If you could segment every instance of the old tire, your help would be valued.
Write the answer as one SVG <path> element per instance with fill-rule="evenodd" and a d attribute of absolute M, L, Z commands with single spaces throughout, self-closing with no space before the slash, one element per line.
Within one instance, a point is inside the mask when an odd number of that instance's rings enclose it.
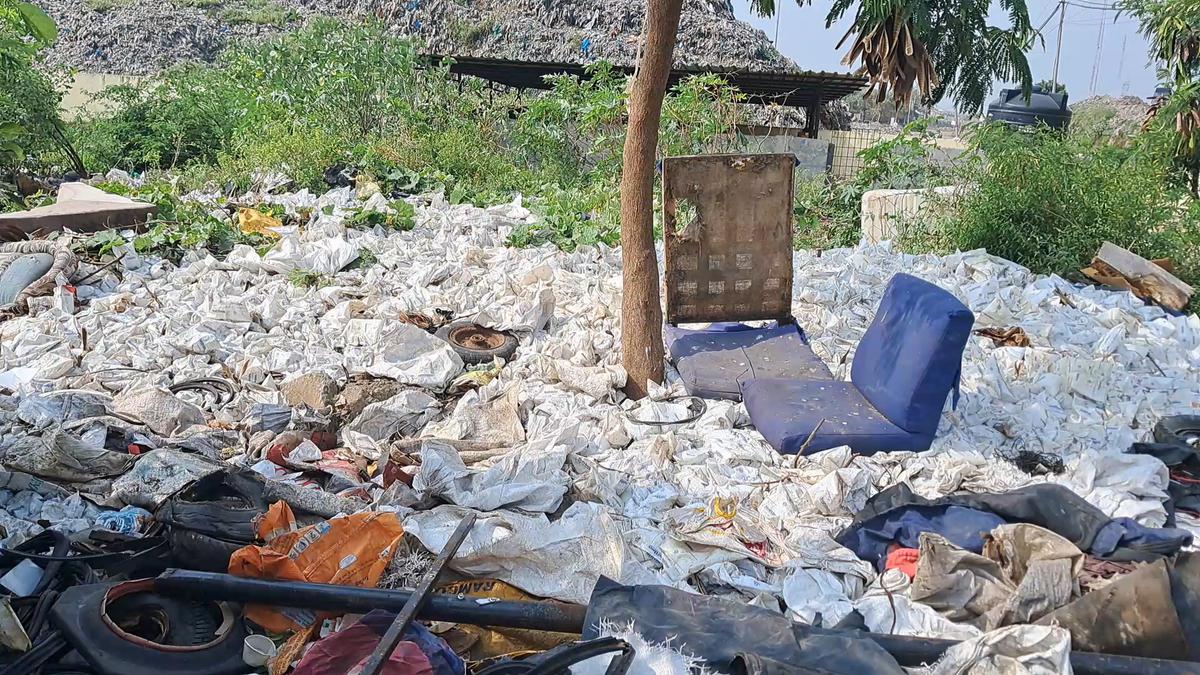
<path fill-rule="evenodd" d="M 1157 423 L 1154 429 L 1154 437 L 1157 442 L 1196 448 L 1200 448 L 1200 415 L 1179 415 L 1163 418 Z"/>
<path fill-rule="evenodd" d="M 497 357 L 507 360 L 515 353 L 518 343 L 516 338 L 508 334 L 465 321 L 459 321 L 448 324 L 437 330 L 436 336 L 447 342 L 467 365 L 490 363 Z"/>

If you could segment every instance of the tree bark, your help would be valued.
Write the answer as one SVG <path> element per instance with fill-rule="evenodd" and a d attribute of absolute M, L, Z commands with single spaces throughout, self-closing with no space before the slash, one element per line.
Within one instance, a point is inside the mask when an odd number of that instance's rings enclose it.
<path fill-rule="evenodd" d="M 663 365 L 662 312 L 659 289 L 659 273 L 655 251 L 653 222 L 656 153 L 662 106 L 671 67 L 683 0 L 647 0 L 646 24 L 642 53 L 629 97 L 629 120 L 623 154 L 623 167 L 621 187 L 621 239 L 623 259 L 622 336 L 623 363 L 628 375 L 625 391 L 632 399 L 646 396 L 648 382 L 663 382 Z"/>

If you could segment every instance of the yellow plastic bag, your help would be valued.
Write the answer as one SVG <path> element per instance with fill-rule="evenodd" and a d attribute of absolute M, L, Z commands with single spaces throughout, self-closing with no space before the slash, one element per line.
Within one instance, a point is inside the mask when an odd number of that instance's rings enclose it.
<path fill-rule="evenodd" d="M 257 210 L 248 208 L 241 208 L 238 212 L 238 222 L 240 231 L 244 234 L 258 234 L 277 239 L 281 237 L 280 233 L 275 230 L 282 227 L 282 222 L 277 218 Z"/>
<path fill-rule="evenodd" d="M 460 654 L 464 654 L 473 662 L 477 663 L 503 656 L 521 655 L 543 651 L 579 638 L 576 634 L 509 628 L 485 627 L 466 624 L 457 624 L 442 635 Z M 435 590 L 439 593 L 458 595 L 466 597 L 522 601 L 534 601 L 543 600 L 497 579 L 468 579 L 441 585 Z"/>

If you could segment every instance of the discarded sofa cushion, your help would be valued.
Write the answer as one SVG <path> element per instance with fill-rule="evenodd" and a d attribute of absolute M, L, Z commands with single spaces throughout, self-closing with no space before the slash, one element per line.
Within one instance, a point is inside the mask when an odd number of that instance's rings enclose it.
<path fill-rule="evenodd" d="M 968 308 L 952 294 L 928 282 L 906 274 L 897 274 L 889 282 L 874 319 L 858 345 L 851 368 L 851 380 L 867 400 L 892 423 L 908 432 L 931 435 L 935 432 L 949 392 L 957 388 L 963 351 L 971 333 L 974 317 Z"/>
<path fill-rule="evenodd" d="M 711 596 L 699 595 L 658 585 L 624 586 L 602 577 L 597 584 L 589 602 L 583 632 L 584 640 L 599 637 L 600 626 L 629 626 L 650 643 L 669 644 L 672 648 L 701 660 L 717 672 L 735 672 L 734 667 L 756 666 L 755 673 L 812 673 L 856 675 L 863 673 L 899 675 L 904 672 L 894 658 L 875 642 L 856 631 L 822 631 L 793 621 L 779 612 Z M 790 668 L 780 671 L 779 664 L 787 664 Z"/>
<path fill-rule="evenodd" d="M 933 433 L 919 434 L 909 433 L 891 422 L 868 402 L 852 383 L 832 380 L 796 380 L 772 378 L 752 380 L 744 385 L 744 399 L 747 410 L 760 433 L 778 451 L 786 454 L 809 453 L 847 445 L 859 454 L 871 454 L 883 451 L 927 450 L 933 439 Z"/>
<path fill-rule="evenodd" d="M 1122 561 L 1152 561 L 1175 552 L 1191 543 L 1192 537 L 1188 531 L 1169 528 L 1148 528 L 1128 519 L 1112 519 L 1066 487 L 1054 484 L 1039 484 L 1000 494 L 958 494 L 928 500 L 916 494 L 904 483 L 873 496 L 856 516 L 853 522 L 837 536 L 836 540 L 882 571 L 889 547 L 894 543 L 908 548 L 918 545 L 920 532 L 937 532 L 957 546 L 977 553 L 982 550 L 982 536 L 1001 523 L 1030 523 L 1059 534 L 1083 551 L 1100 558 Z"/>
<path fill-rule="evenodd" d="M 689 329 L 667 325 L 666 338 L 669 354 L 679 373 L 689 394 L 709 398 L 741 399 L 744 383 L 757 378 L 833 379 L 830 370 L 812 350 L 800 328 L 793 323 L 781 325 L 776 322 L 760 328 L 738 323 L 717 323 L 702 329 Z"/>

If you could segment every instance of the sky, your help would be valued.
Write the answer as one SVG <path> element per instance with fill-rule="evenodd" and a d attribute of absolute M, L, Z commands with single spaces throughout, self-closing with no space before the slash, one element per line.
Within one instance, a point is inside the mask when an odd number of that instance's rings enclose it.
<path fill-rule="evenodd" d="M 1147 43 L 1137 32 L 1137 23 L 1128 16 L 1117 17 L 1115 12 L 1093 10 L 1067 4 L 1059 79 L 1066 84 L 1070 102 L 1079 101 L 1094 94 L 1152 96 L 1156 85 L 1155 69 L 1149 64 Z M 826 29 L 823 21 L 832 0 L 814 0 L 810 6 L 800 6 L 791 0 L 781 0 L 782 13 L 779 18 L 778 49 L 804 69 L 847 72 L 851 69 L 841 63 L 847 47 L 838 50 L 834 47 L 845 33 L 848 22 Z M 1051 78 L 1057 42 L 1058 18 L 1057 13 L 1042 30 L 1045 44 L 1038 43 L 1028 55 L 1035 82 Z M 733 0 L 737 17 L 761 29 L 773 40 L 776 34 L 776 19 L 756 17 L 749 9 L 749 0 Z M 1057 0 L 1029 0 L 1030 15 L 1036 28 L 1056 10 Z M 1099 53 L 1099 65 L 1094 88 L 1093 79 L 1101 23 L 1105 26 Z M 1106 5 L 1112 0 L 1077 0 L 1091 6 Z M 992 24 L 1004 26 L 1003 12 L 994 12 Z"/>

